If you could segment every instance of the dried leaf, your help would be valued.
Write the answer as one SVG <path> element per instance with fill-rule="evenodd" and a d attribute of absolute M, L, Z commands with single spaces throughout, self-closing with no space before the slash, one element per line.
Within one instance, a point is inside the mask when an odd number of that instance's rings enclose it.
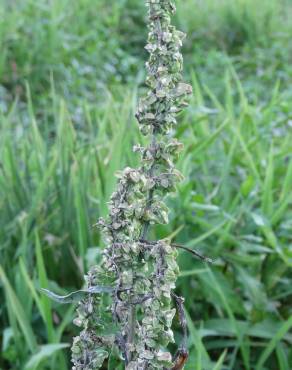
<path fill-rule="evenodd" d="M 57 302 L 62 304 L 66 304 L 75 303 L 80 301 L 90 294 L 112 293 L 114 288 L 98 286 L 95 286 L 90 288 L 76 291 L 64 296 L 61 296 L 54 293 L 47 289 L 45 289 L 41 288 L 41 292 L 48 296 L 51 299 Z"/>

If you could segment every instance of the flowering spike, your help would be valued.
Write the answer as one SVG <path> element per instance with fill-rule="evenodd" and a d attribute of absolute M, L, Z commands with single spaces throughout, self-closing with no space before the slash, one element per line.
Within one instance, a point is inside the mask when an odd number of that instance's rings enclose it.
<path fill-rule="evenodd" d="M 176 124 L 177 114 L 187 105 L 186 98 L 192 91 L 191 86 L 182 82 L 182 57 L 180 50 L 185 35 L 170 24 L 170 17 L 175 11 L 174 2 L 169 0 L 146 0 L 149 14 L 149 36 L 146 48 L 150 55 L 146 67 L 148 92 L 139 102 L 136 116 L 142 133 L 149 136 L 149 145 L 145 147 L 135 146 L 134 150 L 141 154 L 141 166 L 135 169 L 126 168 L 118 175 L 119 179 L 116 190 L 111 196 L 108 220 L 100 219 L 98 223 L 103 233 L 106 246 L 101 264 L 92 268 L 86 277 L 87 289 L 91 289 L 97 286 L 112 286 L 112 293 L 88 294 L 79 304 L 77 317 L 74 322 L 82 328 L 80 335 L 75 338 L 72 351 L 73 370 L 98 370 L 113 348 L 117 348 L 127 370 L 174 369 L 175 361 L 166 346 L 175 339 L 171 328 L 176 309 L 172 301 L 172 294 L 179 270 L 176 261 L 177 251 L 168 240 L 147 241 L 148 231 L 152 224 L 168 224 L 168 209 L 163 200 L 165 195 L 175 189 L 175 185 L 183 176 L 175 168 L 173 162 L 183 146 L 169 135 Z"/>

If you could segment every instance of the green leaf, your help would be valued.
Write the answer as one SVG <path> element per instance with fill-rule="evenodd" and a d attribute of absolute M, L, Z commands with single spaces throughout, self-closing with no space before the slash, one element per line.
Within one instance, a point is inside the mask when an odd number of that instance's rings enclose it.
<path fill-rule="evenodd" d="M 227 348 L 221 355 L 213 369 L 214 370 L 221 370 L 227 353 Z"/>
<path fill-rule="evenodd" d="M 29 361 L 26 364 L 24 370 L 35 370 L 40 363 L 45 359 L 50 357 L 56 352 L 62 349 L 67 348 L 71 345 L 64 343 L 60 343 L 58 344 L 49 344 L 41 346 L 39 351 L 31 357 Z"/>
<path fill-rule="evenodd" d="M 2 335 L 3 335 L 2 344 L 2 351 L 4 352 L 8 349 L 9 345 L 10 342 L 13 337 L 13 331 L 11 327 L 9 327 L 4 329 Z"/>
<path fill-rule="evenodd" d="M 274 338 L 277 333 L 280 329 L 281 325 L 276 321 L 265 320 L 254 325 L 250 326 L 250 323 L 247 321 L 236 320 L 236 325 L 240 332 L 244 332 L 247 336 L 257 338 L 266 339 L 270 339 Z M 204 321 L 204 328 L 200 330 L 200 333 L 203 338 L 210 336 L 227 337 L 233 337 L 237 335 L 237 333 L 233 324 L 230 319 L 221 318 L 223 319 L 212 319 Z M 286 332 L 283 337 L 287 342 L 292 343 L 292 335 Z"/>
<path fill-rule="evenodd" d="M 111 352 L 109 357 L 108 364 L 108 370 L 121 370 L 123 365 L 122 364 L 123 361 L 122 361 L 116 348 L 114 347 Z"/>
<path fill-rule="evenodd" d="M 37 231 L 35 233 L 35 244 L 36 260 L 36 264 L 40 285 L 47 289 L 48 286 L 48 280 L 45 265 L 42 246 Z M 52 314 L 51 303 L 46 296 L 42 296 L 41 298 L 42 310 L 47 328 L 49 342 L 55 342 L 54 338 L 53 319 Z"/>
<path fill-rule="evenodd" d="M 9 305 L 8 309 L 12 311 L 16 318 L 24 336 L 26 340 L 27 345 L 31 352 L 34 352 L 37 346 L 37 343 L 33 332 L 23 307 L 11 286 L 3 269 L 0 264 L 0 279 L 4 287 L 7 299 Z"/>
<path fill-rule="evenodd" d="M 290 316 L 290 318 L 286 321 L 285 321 L 277 332 L 272 338 L 268 345 L 265 348 L 260 356 L 255 369 L 257 370 L 261 370 L 262 369 L 264 364 L 272 353 L 279 342 L 283 339 L 285 335 L 292 327 L 292 316 Z"/>

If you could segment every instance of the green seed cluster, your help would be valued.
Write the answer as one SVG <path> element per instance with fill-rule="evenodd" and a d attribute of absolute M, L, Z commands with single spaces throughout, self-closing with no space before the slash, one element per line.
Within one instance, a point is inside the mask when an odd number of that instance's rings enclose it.
<path fill-rule="evenodd" d="M 113 294 L 90 294 L 80 302 L 75 323 L 83 329 L 79 336 L 75 338 L 72 351 L 73 370 L 98 370 L 110 353 L 118 353 L 127 370 L 147 370 L 168 368 L 172 367 L 172 357 L 167 347 L 170 342 L 174 342 L 171 326 L 176 311 L 173 307 L 171 293 L 175 286 L 178 270 L 176 259 L 176 251 L 167 240 L 153 241 L 147 240 L 149 227 L 153 224 L 168 224 L 168 209 L 163 200 L 165 195 L 175 189 L 175 184 L 183 177 L 174 167 L 173 161 L 183 147 L 177 140 L 172 138 L 172 131 L 176 123 L 176 116 L 186 104 L 186 97 L 192 90 L 190 86 L 182 82 L 182 56 L 180 52 L 184 35 L 170 24 L 170 17 L 175 11 L 174 3 L 169 0 L 146 0 L 149 11 L 149 38 L 146 48 L 151 55 L 147 64 L 147 79 L 148 93 L 140 100 L 136 116 L 142 133 L 150 137 L 148 147 L 135 146 L 133 150 L 141 154 L 141 165 L 138 169 L 126 168 L 120 173 L 117 188 L 110 199 L 108 220 L 100 219 L 99 224 L 103 232 L 106 244 L 101 265 L 92 269 L 86 278 L 88 288 L 100 285 L 113 287 Z"/>

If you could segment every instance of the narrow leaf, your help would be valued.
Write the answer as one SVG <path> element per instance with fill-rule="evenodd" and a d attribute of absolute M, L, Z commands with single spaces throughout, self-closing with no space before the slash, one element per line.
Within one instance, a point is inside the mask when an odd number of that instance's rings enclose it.
<path fill-rule="evenodd" d="M 76 291 L 64 296 L 61 296 L 54 293 L 47 289 L 41 289 L 42 292 L 50 298 L 55 301 L 62 304 L 67 304 L 74 303 L 78 302 L 83 299 L 89 294 L 111 293 L 113 292 L 113 288 L 108 287 L 96 286 L 95 286 L 90 288 Z"/>
<path fill-rule="evenodd" d="M 26 364 L 24 370 L 35 370 L 42 361 L 47 358 L 50 357 L 56 352 L 62 349 L 67 348 L 71 345 L 64 343 L 60 343 L 58 344 L 50 344 L 41 346 L 39 351 L 31 357 L 29 361 Z"/>

